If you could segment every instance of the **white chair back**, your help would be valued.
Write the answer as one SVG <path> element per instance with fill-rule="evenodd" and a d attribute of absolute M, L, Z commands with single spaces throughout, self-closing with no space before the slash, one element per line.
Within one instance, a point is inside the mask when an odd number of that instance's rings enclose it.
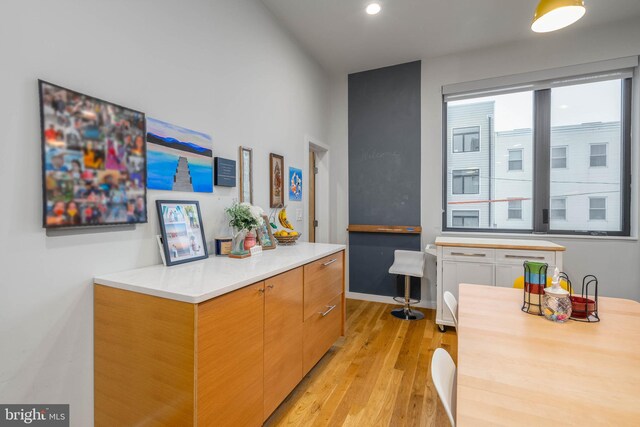
<path fill-rule="evenodd" d="M 433 354 L 431 365 L 431 375 L 437 392 L 448 416 L 451 426 L 455 427 L 455 422 L 454 415 L 456 408 L 456 367 L 454 361 L 446 350 L 438 347 Z"/>
<path fill-rule="evenodd" d="M 449 291 L 445 291 L 444 295 L 444 299 L 445 303 L 453 318 L 455 327 L 457 332 L 458 322 L 458 304 L 456 299 L 454 295 Z"/>

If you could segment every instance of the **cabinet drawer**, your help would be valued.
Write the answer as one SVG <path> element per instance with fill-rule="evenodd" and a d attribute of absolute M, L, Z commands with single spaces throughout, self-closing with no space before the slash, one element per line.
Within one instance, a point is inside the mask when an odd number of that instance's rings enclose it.
<path fill-rule="evenodd" d="M 325 312 L 324 307 L 333 299 L 343 292 L 343 252 L 339 252 L 304 266 L 304 320 L 320 312 Z"/>
<path fill-rule="evenodd" d="M 503 264 L 516 264 L 521 265 L 526 261 L 546 263 L 551 267 L 555 265 L 555 252 L 547 251 L 523 250 L 496 250 L 495 255 L 496 263 Z"/>
<path fill-rule="evenodd" d="M 303 371 L 305 375 L 322 357 L 331 347 L 341 335 L 342 325 L 342 294 L 340 294 L 325 304 L 324 304 L 318 312 L 314 313 L 304 322 L 303 347 Z"/>
<path fill-rule="evenodd" d="M 464 247 L 443 247 L 443 259 L 481 263 L 485 262 L 490 263 L 494 262 L 495 254 L 495 250 L 493 249 L 480 248 Z"/>

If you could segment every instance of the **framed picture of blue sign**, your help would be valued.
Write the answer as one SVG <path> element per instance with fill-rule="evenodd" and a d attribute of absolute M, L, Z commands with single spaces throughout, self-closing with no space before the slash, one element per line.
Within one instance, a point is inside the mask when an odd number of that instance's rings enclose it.
<path fill-rule="evenodd" d="M 194 192 L 213 192 L 213 157 L 212 153 L 213 145 L 212 137 L 205 133 L 192 130 L 152 118 L 147 118 L 146 128 L 147 152 L 148 157 L 147 170 L 147 184 L 149 189 Z"/>
<path fill-rule="evenodd" d="M 236 161 L 219 157 L 214 157 L 214 185 L 219 186 L 232 187 L 236 187 Z"/>
<path fill-rule="evenodd" d="M 289 201 L 302 201 L 302 170 L 293 167 L 289 167 Z"/>
<path fill-rule="evenodd" d="M 157 200 L 156 202 L 166 263 L 169 266 L 208 258 L 208 253 L 202 218 L 198 201 Z"/>

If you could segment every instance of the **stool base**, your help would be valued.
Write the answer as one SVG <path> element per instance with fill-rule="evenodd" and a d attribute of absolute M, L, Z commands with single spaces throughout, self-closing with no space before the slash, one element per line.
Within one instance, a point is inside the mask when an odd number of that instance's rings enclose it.
<path fill-rule="evenodd" d="M 424 314 L 422 312 L 405 308 L 399 308 L 391 311 L 391 314 L 395 317 L 405 320 L 420 320 L 424 318 Z"/>

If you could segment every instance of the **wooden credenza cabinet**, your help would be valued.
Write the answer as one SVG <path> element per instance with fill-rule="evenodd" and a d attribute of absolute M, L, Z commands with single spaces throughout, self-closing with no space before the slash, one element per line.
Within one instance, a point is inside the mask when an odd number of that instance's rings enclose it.
<path fill-rule="evenodd" d="M 197 304 L 172 300 L 97 284 L 94 285 L 94 350 L 95 426 L 131 425 L 181 426 L 260 426 L 344 332 L 345 322 L 344 297 L 344 251 L 328 256 L 245 287 Z"/>

